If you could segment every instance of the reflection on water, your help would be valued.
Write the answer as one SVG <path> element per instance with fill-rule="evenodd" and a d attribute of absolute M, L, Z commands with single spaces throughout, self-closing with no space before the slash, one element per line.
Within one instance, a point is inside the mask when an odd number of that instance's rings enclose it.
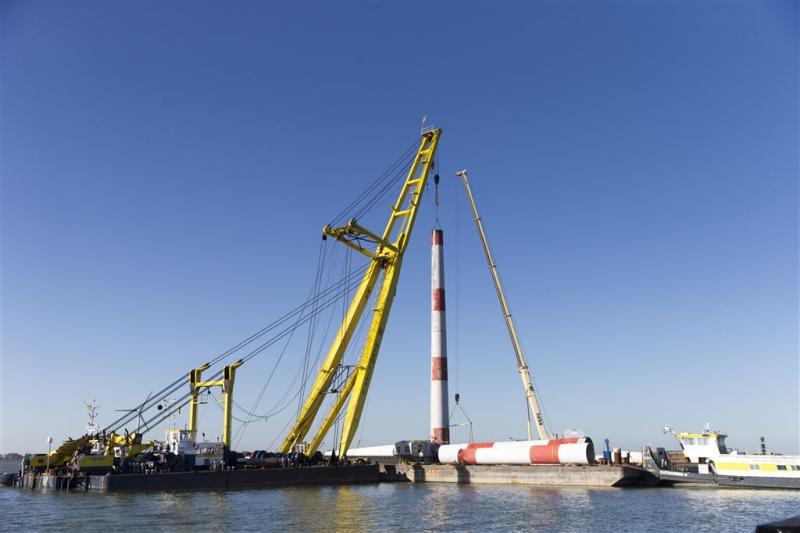
<path fill-rule="evenodd" d="M 482 531 L 534 530 L 541 531 L 752 531 L 756 524 L 787 517 L 800 512 L 800 497 L 796 492 L 701 488 L 643 489 L 601 489 L 536 487 L 516 485 L 471 485 L 398 483 L 333 487 L 307 487 L 221 492 L 163 492 L 146 494 L 36 493 L 0 488 L 0 530 L 124 530 L 135 528 L 157 531 L 195 530 L 236 531 L 295 530 L 370 531 L 384 530 L 427 531 L 453 530 Z"/>

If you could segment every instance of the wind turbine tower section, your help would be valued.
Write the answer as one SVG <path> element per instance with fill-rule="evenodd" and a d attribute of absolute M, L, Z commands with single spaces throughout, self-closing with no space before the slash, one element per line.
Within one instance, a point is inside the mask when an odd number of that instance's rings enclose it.
<path fill-rule="evenodd" d="M 448 444 L 450 440 L 449 433 L 448 383 L 445 302 L 444 275 L 443 234 L 442 229 L 434 229 L 432 237 L 432 300 L 431 333 L 431 438 L 435 443 Z"/>

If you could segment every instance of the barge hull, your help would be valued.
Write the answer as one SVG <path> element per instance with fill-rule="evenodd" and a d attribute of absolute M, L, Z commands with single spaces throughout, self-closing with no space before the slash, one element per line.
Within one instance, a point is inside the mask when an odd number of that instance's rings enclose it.
<path fill-rule="evenodd" d="M 385 475 L 414 482 L 511 484 L 555 486 L 580 486 L 613 487 L 648 485 L 657 481 L 650 473 L 642 469 L 625 465 L 612 466 L 600 465 L 583 466 L 561 465 L 456 465 L 434 464 L 403 464 L 391 465 L 383 464 L 382 469 Z"/>
<path fill-rule="evenodd" d="M 119 474 L 113 475 L 74 477 L 39 474 L 26 474 L 22 480 L 22 488 L 45 490 L 87 490 L 105 492 L 129 491 L 150 492 L 169 490 L 217 490 L 259 488 L 283 486 L 352 484 L 363 483 L 377 483 L 379 479 L 378 464 L 370 465 L 327 466 L 250 470 L 174 472 L 150 474 Z"/>

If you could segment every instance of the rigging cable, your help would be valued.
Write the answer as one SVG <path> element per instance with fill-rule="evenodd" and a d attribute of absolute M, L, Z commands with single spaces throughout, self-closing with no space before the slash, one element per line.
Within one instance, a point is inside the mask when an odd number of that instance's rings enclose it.
<path fill-rule="evenodd" d="M 294 325 L 285 328 L 263 343 L 241 359 L 242 363 L 248 361 L 266 349 L 287 336 L 292 333 L 295 329 L 326 309 L 336 304 L 346 293 L 340 290 L 340 292 L 328 297 L 318 308 L 313 315 L 309 313 L 300 317 Z M 148 427 L 152 427 L 151 421 L 158 419 L 158 424 L 168 415 L 184 406 L 189 402 L 191 395 L 191 390 L 177 400 L 176 403 L 165 410 L 164 416 L 158 416 L 163 413 L 159 413 L 144 423 Z M 219 369 L 210 380 L 218 380 L 224 370 Z M 365 271 L 366 267 L 355 271 L 361 270 Z"/>
<path fill-rule="evenodd" d="M 455 230 L 456 234 L 455 245 L 455 251 L 456 259 L 454 267 L 455 309 L 454 317 L 455 329 L 455 394 L 460 393 L 461 357 L 461 265 L 462 261 L 461 210 L 461 202 L 454 202 L 455 208 Z"/>
<path fill-rule="evenodd" d="M 297 317 L 295 324 L 285 328 L 241 358 L 243 363 L 251 359 L 279 340 L 288 335 L 293 335 L 298 326 L 311 320 L 309 331 L 313 332 L 318 314 L 349 293 L 351 280 L 365 272 L 369 265 L 363 267 L 346 275 L 341 281 L 319 293 L 319 267 L 315 281 L 317 290 L 312 297 L 299 306 L 210 360 L 206 365 L 210 368 L 293 318 Z M 409 169 L 415 160 L 411 157 L 418 143 L 417 139 L 369 186 L 357 196 L 355 200 L 331 221 L 331 226 L 342 219 L 347 213 L 357 209 L 355 218 L 365 215 Z M 161 407 L 165 399 L 182 387 L 190 374 L 187 371 L 145 402 L 134 412 L 123 415 L 106 427 L 103 431 L 116 431 L 155 406 Z M 163 412 L 159 412 L 147 421 L 148 425 L 156 419 L 159 423 L 172 413 L 188 403 L 185 399 L 191 397 L 191 390 Z M 306 362 L 313 342 L 313 338 L 307 342 Z M 304 389 L 307 380 L 305 366 L 302 373 Z M 331 295 L 335 295 L 319 306 L 320 300 Z M 348 255 L 347 270 L 350 271 L 350 259 Z M 268 383 L 277 367 L 277 363 L 269 377 Z M 345 287 L 344 291 L 336 292 L 341 285 Z M 221 375 L 222 369 L 215 374 L 215 379 Z M 279 362 L 286 350 L 286 345 L 278 361 Z M 259 398 L 263 397 L 265 385 Z M 310 306 L 311 312 L 304 315 Z"/>
<path fill-rule="evenodd" d="M 409 157 L 410 152 L 420 143 L 416 138 L 409 147 L 399 156 L 397 160 L 393 163 L 371 184 L 355 198 L 352 202 L 330 221 L 329 226 L 339 225 L 341 221 L 373 192 L 393 172 L 397 165 Z"/>
<path fill-rule="evenodd" d="M 258 419 L 267 419 L 269 415 L 257 415 L 255 412 L 263 399 L 266 390 L 273 378 L 281 361 L 285 354 L 297 328 L 297 324 L 288 338 L 267 379 L 262 386 L 261 390 L 249 411 L 246 410 L 240 405 L 234 401 L 234 405 L 243 410 L 250 417 L 246 421 L 238 419 L 242 424 L 235 434 L 234 439 L 238 436 L 237 445 L 243 437 L 249 424 Z M 314 303 L 311 309 L 312 318 L 309 321 L 309 339 L 313 338 L 312 334 L 316 321 L 317 317 L 315 312 L 318 301 L 319 287 L 321 279 L 321 274 L 325 265 L 325 257 L 326 253 L 325 240 L 320 240 L 320 245 L 318 253 L 317 269 L 312 287 L 309 292 L 313 297 Z M 282 397 L 278 403 L 283 399 Z"/>
<path fill-rule="evenodd" d="M 306 348 L 304 354 L 301 384 L 299 397 L 303 395 L 305 391 L 306 382 L 305 377 L 308 372 L 311 352 L 313 345 L 317 322 L 317 320 L 309 322 L 308 335 L 306 341 Z M 323 245 L 328 241 L 323 239 L 320 244 L 320 258 L 318 264 L 313 291 L 315 295 L 318 293 L 322 278 L 324 267 L 325 252 L 328 249 Z M 298 403 L 298 418 L 301 407 L 300 401 Z"/>
<path fill-rule="evenodd" d="M 283 358 L 299 324 L 295 324 L 284 345 L 267 379 L 263 385 L 259 394 L 251 407 L 251 411 L 248 411 L 234 401 L 232 402 L 249 416 L 248 420 L 235 419 L 243 424 L 235 432 L 234 439 L 238 436 L 237 447 L 239 441 L 244 435 L 249 424 L 254 421 L 260 419 L 267 419 L 267 416 L 258 415 L 253 412 L 257 409 L 261 402 L 268 386 L 274 376 L 279 364 Z"/>
<path fill-rule="evenodd" d="M 334 313 L 328 313 L 328 318 L 324 333 L 321 338 L 322 339 L 317 349 L 317 353 L 313 362 L 305 367 L 301 382 L 301 386 L 296 396 L 298 398 L 296 418 L 299 418 L 301 409 L 303 404 L 303 398 L 305 394 L 305 389 L 311 376 L 313 369 L 317 368 L 320 359 L 322 355 L 323 348 L 325 347 L 325 341 L 328 337 L 331 327 L 333 323 Z M 332 273 L 334 269 L 329 269 L 329 277 Z"/>
<path fill-rule="evenodd" d="M 210 367 L 273 330 L 293 317 L 304 312 L 309 307 L 316 304 L 318 298 L 311 298 L 295 308 L 214 358 L 208 363 Z M 138 411 L 141 412 L 148 411 L 162 402 L 186 383 L 189 373 L 183 374 L 156 394 L 152 395 L 148 401 L 144 402 Z M 105 427 L 103 431 L 110 432 L 117 431 L 137 418 L 137 412 L 132 412 L 123 415 Z M 320 299 L 327 297 L 348 283 L 351 279 L 343 279 L 328 287 L 319 294 Z M 347 278 L 355 278 L 365 273 L 369 265 L 364 266 L 352 272 Z M 252 352 L 247 358 L 252 358 Z"/>
<path fill-rule="evenodd" d="M 235 402 L 236 406 L 250 416 L 256 418 L 265 419 L 275 415 L 284 410 L 296 398 L 301 394 L 299 389 L 288 402 L 281 407 L 277 407 L 285 398 L 291 388 L 291 384 L 279 400 L 273 406 L 269 412 L 260 415 L 245 409 L 240 405 Z M 349 298 L 349 294 L 353 289 L 347 286 L 343 291 L 342 299 L 346 302 Z M 321 354 L 322 346 L 321 344 L 314 362 L 315 366 Z M 268 381 L 269 382 L 277 369 L 277 365 L 280 360 L 274 366 Z M 363 321 L 357 330 L 357 336 L 363 327 Z M 345 270 L 349 270 L 349 259 L 345 266 Z M 314 313 L 314 322 L 320 314 Z M 282 358 L 287 346 L 284 346 L 284 351 L 280 354 Z M 328 325 L 330 325 L 332 315 L 329 315 L 329 320 Z M 243 419 L 235 418 L 241 422 L 245 422 Z M 329 330 L 329 328 L 326 328 L 326 337 Z M 291 382 L 297 381 L 298 376 Z M 265 384 L 263 391 L 267 384 Z"/>
<path fill-rule="evenodd" d="M 372 209 L 380 200 L 402 180 L 404 180 L 413 163 L 413 159 L 408 159 L 404 165 L 397 170 L 390 180 L 386 182 L 384 186 L 363 206 L 356 212 L 354 218 L 359 219 Z"/>

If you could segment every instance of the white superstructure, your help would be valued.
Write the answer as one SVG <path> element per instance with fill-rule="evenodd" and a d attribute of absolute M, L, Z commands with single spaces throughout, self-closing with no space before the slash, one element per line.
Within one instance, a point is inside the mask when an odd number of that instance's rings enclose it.
<path fill-rule="evenodd" d="M 702 433 L 673 433 L 680 443 L 683 453 L 691 463 L 697 463 L 699 473 L 706 473 L 730 476 L 751 477 L 763 477 L 800 478 L 800 456 L 785 455 L 747 454 L 737 451 L 729 451 L 726 444 L 727 434 L 707 430 Z"/>

